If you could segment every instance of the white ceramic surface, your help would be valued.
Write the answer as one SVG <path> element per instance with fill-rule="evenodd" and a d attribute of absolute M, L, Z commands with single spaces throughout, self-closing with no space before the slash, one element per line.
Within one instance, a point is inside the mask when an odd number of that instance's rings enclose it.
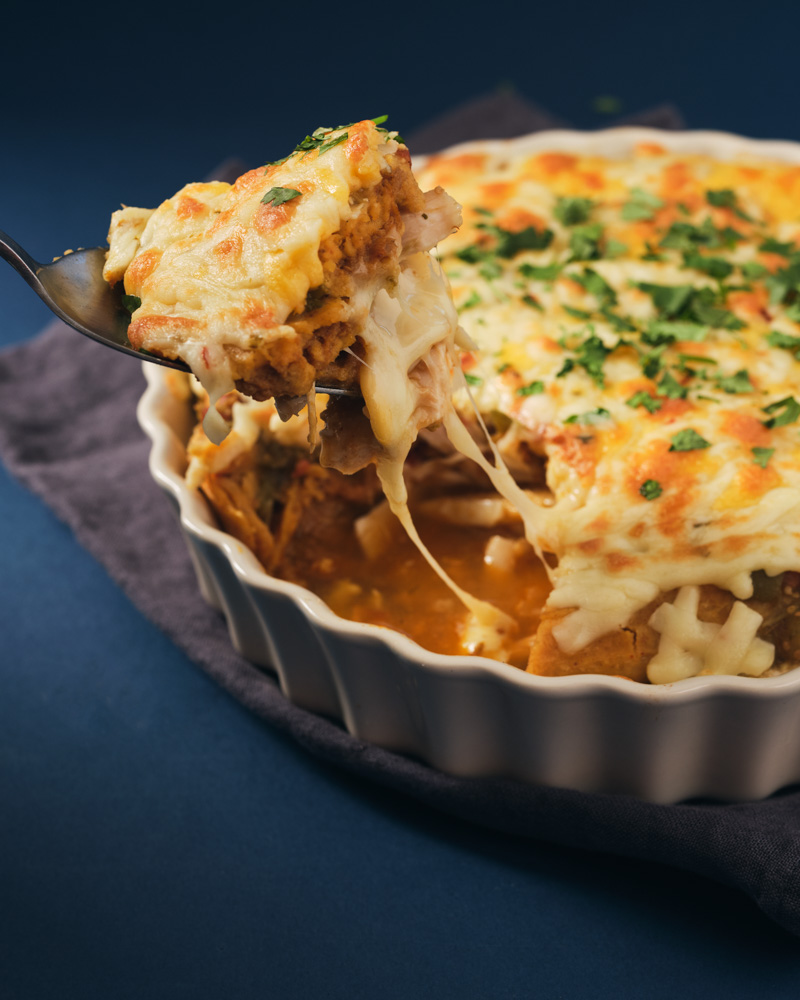
<path fill-rule="evenodd" d="M 631 794 L 661 803 L 701 796 L 734 800 L 757 799 L 800 779 L 800 669 L 775 678 L 705 677 L 654 687 L 603 675 L 542 679 L 482 657 L 449 657 L 430 653 L 391 629 L 343 621 L 309 590 L 269 577 L 248 549 L 220 529 L 202 495 L 186 488 L 184 446 L 190 427 L 188 408 L 168 392 L 163 368 L 144 363 L 148 386 L 138 409 L 139 422 L 152 441 L 150 467 L 153 477 L 173 501 L 206 601 L 226 614 L 233 645 L 250 661 L 276 672 L 286 697 L 302 707 L 340 719 L 352 734 L 381 746 L 415 756 L 445 772 L 463 776 L 503 775 L 535 783 L 588 791 Z M 636 127 L 589 133 L 550 131 L 515 140 L 463 144 L 453 149 L 499 152 L 512 146 L 529 151 L 551 149 L 622 156 L 638 141 L 656 141 L 674 151 L 706 153 L 725 159 L 746 153 L 800 164 L 800 143 L 752 140 L 716 132 L 670 133 Z"/>

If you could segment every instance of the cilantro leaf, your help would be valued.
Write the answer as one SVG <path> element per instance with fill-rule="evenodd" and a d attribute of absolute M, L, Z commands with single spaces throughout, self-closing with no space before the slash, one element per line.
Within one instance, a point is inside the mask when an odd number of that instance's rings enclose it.
<path fill-rule="evenodd" d="M 469 309 L 481 304 L 482 300 L 479 294 L 473 289 L 472 289 L 466 300 L 458 307 L 458 311 Z"/>
<path fill-rule="evenodd" d="M 763 408 L 762 412 L 776 415 L 763 422 L 766 427 L 771 428 L 775 428 L 783 426 L 796 422 L 800 414 L 800 404 L 792 396 L 788 396 Z"/>
<path fill-rule="evenodd" d="M 772 347 L 789 350 L 798 351 L 800 348 L 800 337 L 789 335 L 776 330 L 771 330 L 766 339 L 768 344 Z"/>
<path fill-rule="evenodd" d="M 768 273 L 767 268 L 761 263 L 754 261 L 749 261 L 742 264 L 741 267 L 742 274 L 749 280 L 755 280 L 760 278 Z"/>
<path fill-rule="evenodd" d="M 788 266 L 780 269 L 776 272 L 767 276 L 763 281 L 770 291 L 770 305 L 785 302 L 795 297 L 800 289 L 800 259 L 792 258 Z"/>
<path fill-rule="evenodd" d="M 788 258 L 798 249 L 793 242 L 781 242 L 770 236 L 759 245 L 759 250 L 763 252 L 777 254 Z"/>
<path fill-rule="evenodd" d="M 516 232 L 511 231 L 490 223 L 477 223 L 476 228 L 483 230 L 497 240 L 494 254 L 505 259 L 510 259 L 523 250 L 543 250 L 549 247 L 553 238 L 553 232 L 548 229 L 541 230 L 531 226 Z"/>
<path fill-rule="evenodd" d="M 662 377 L 657 386 L 659 396 L 674 399 L 685 399 L 688 393 L 688 389 L 682 385 L 667 371 Z"/>
<path fill-rule="evenodd" d="M 602 307 L 600 311 L 602 315 L 609 323 L 613 327 L 616 332 L 635 332 L 637 328 L 630 320 L 611 311 L 610 307 L 606 305 Z"/>
<path fill-rule="evenodd" d="M 617 304 L 617 295 L 613 288 L 607 283 L 603 277 L 594 270 L 590 268 L 585 268 L 581 274 L 571 274 L 570 277 L 584 288 L 588 293 L 593 295 L 601 304 L 605 304 L 611 306 Z"/>
<path fill-rule="evenodd" d="M 683 341 L 702 342 L 706 337 L 709 331 L 709 327 L 705 325 L 687 321 L 673 320 L 653 320 L 648 323 L 646 330 L 642 334 L 642 341 L 650 345 L 655 346 L 676 341 Z"/>
<path fill-rule="evenodd" d="M 656 346 L 653 350 L 642 355 L 640 361 L 643 373 L 647 378 L 654 378 L 663 367 L 663 360 L 662 356 L 667 344 Z"/>
<path fill-rule="evenodd" d="M 717 229 L 709 216 L 699 227 L 686 222 L 674 222 L 660 242 L 660 247 L 688 252 L 704 247 L 710 249 L 733 246 L 738 242 L 742 241 L 746 238 L 734 228 Z"/>
<path fill-rule="evenodd" d="M 626 401 L 626 405 L 633 408 L 644 407 L 648 412 L 653 413 L 661 409 L 662 405 L 662 401 L 655 397 L 645 390 L 641 390 L 636 393 Z"/>
<path fill-rule="evenodd" d="M 591 319 L 591 313 L 568 305 L 564 303 L 563 308 L 566 313 L 574 318 L 585 321 Z"/>
<path fill-rule="evenodd" d="M 487 280 L 493 280 L 503 275 L 503 267 L 498 261 L 490 259 L 483 263 L 479 269 L 479 274 Z"/>
<path fill-rule="evenodd" d="M 692 318 L 699 323 L 712 327 L 722 328 L 728 330 L 737 330 L 742 329 L 747 325 L 731 312 L 716 305 L 718 300 L 717 295 L 712 288 L 706 287 L 700 289 L 696 289 L 692 295 L 689 310 Z"/>
<path fill-rule="evenodd" d="M 598 386 L 603 387 L 604 383 L 603 365 L 608 355 L 612 352 L 596 334 L 591 334 L 580 346 L 576 351 L 576 361 L 587 373 Z"/>
<path fill-rule="evenodd" d="M 295 189 L 280 187 L 273 187 L 261 198 L 261 203 L 278 207 L 300 196 L 301 192 Z"/>
<path fill-rule="evenodd" d="M 558 278 L 563 268 L 563 264 L 557 263 L 541 266 L 536 266 L 529 263 L 524 263 L 519 266 L 518 270 L 521 275 L 529 279 L 551 282 Z"/>
<path fill-rule="evenodd" d="M 759 465 L 762 469 L 766 469 L 767 465 L 775 450 L 775 448 L 757 447 L 751 447 L 751 452 L 754 456 L 753 460 L 755 464 Z"/>
<path fill-rule="evenodd" d="M 605 248 L 605 257 L 610 258 L 615 258 L 624 255 L 628 250 L 628 246 L 622 242 L 611 238 L 606 241 Z"/>
<path fill-rule="evenodd" d="M 733 270 L 733 265 L 722 258 L 704 256 L 695 251 L 684 252 L 683 259 L 683 267 L 690 268 L 705 273 L 718 280 L 723 280 L 729 276 Z"/>
<path fill-rule="evenodd" d="M 579 197 L 561 197 L 557 199 L 553 210 L 556 218 L 565 226 L 570 227 L 587 222 L 590 213 L 595 203 L 590 199 Z"/>
<path fill-rule="evenodd" d="M 732 210 L 737 217 L 748 222 L 753 221 L 739 206 L 736 192 L 730 189 L 706 190 L 706 200 L 711 206 L 728 208 Z"/>
<path fill-rule="evenodd" d="M 516 391 L 516 395 L 523 396 L 537 395 L 543 393 L 545 388 L 544 382 L 540 380 L 536 380 L 526 385 L 519 387 Z"/>
<path fill-rule="evenodd" d="M 636 287 L 650 295 L 657 312 L 668 318 L 672 318 L 678 315 L 688 303 L 695 290 L 693 285 L 663 285 L 646 282 L 637 282 Z"/>
<path fill-rule="evenodd" d="M 751 392 L 755 390 L 750 379 L 749 374 L 746 369 L 741 369 L 733 375 L 724 377 L 718 376 L 715 381 L 718 388 L 727 393 L 732 394 L 737 394 Z"/>
<path fill-rule="evenodd" d="M 653 500 L 659 497 L 663 491 L 662 487 L 658 481 L 650 479 L 643 482 L 639 490 L 640 495 L 645 499 L 649 501 Z"/>
<path fill-rule="evenodd" d="M 467 373 L 464 373 L 464 377 L 468 385 L 476 387 L 481 385 L 483 383 L 483 379 L 481 377 Z"/>
<path fill-rule="evenodd" d="M 593 410 L 580 414 L 574 414 L 564 420 L 564 424 L 594 424 L 612 418 L 610 413 L 606 408 L 598 407 Z"/>
<path fill-rule="evenodd" d="M 621 218 L 626 221 L 632 221 L 651 220 L 657 210 L 663 207 L 664 201 L 657 196 L 641 188 L 637 187 L 631 190 L 631 197 L 621 209 Z"/>
<path fill-rule="evenodd" d="M 571 233 L 570 241 L 571 261 L 599 259 L 602 255 L 599 244 L 603 234 L 603 226 L 598 223 L 576 226 Z"/>
<path fill-rule="evenodd" d="M 533 296 L 529 294 L 522 295 L 522 302 L 528 306 L 538 311 L 544 311 L 544 308 L 540 302 Z"/>
<path fill-rule="evenodd" d="M 698 432 L 691 428 L 687 428 L 678 432 L 671 437 L 671 444 L 670 451 L 680 452 L 704 449 L 711 446 L 710 442 L 706 441 Z"/>
<path fill-rule="evenodd" d="M 131 314 L 142 305 L 140 297 L 132 295 L 124 294 L 122 296 L 122 306 Z"/>
<path fill-rule="evenodd" d="M 706 190 L 706 199 L 709 204 L 716 207 L 724 207 L 731 208 L 735 206 L 736 202 L 736 193 L 731 189 L 721 189 L 717 190 Z"/>

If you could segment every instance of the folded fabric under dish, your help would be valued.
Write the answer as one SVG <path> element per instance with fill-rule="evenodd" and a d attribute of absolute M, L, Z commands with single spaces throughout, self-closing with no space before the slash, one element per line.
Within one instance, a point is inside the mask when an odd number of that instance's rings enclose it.
<path fill-rule="evenodd" d="M 169 506 L 146 470 L 149 444 L 136 423 L 135 408 L 145 382 L 129 359 L 104 350 L 57 322 L 34 340 L 0 354 L 0 455 L 11 473 L 46 502 L 117 581 L 138 608 L 239 701 L 318 756 L 353 773 L 406 793 L 437 809 L 496 830 L 580 848 L 670 864 L 737 887 L 752 897 L 765 913 L 790 931 L 800 936 L 800 792 L 787 791 L 762 802 L 741 804 L 687 803 L 664 807 L 622 796 L 588 794 L 506 780 L 453 778 L 414 761 L 355 739 L 336 724 L 294 706 L 284 698 L 273 677 L 245 661 L 232 649 L 225 623 L 201 598 L 186 549 Z M 497 94 L 468 104 L 407 138 L 412 149 L 425 151 L 477 136 L 502 138 L 564 124 L 512 94 Z M 681 127 L 680 115 L 667 105 L 623 122 L 669 128 Z M 82 391 L 90 379 L 92 393 Z"/>

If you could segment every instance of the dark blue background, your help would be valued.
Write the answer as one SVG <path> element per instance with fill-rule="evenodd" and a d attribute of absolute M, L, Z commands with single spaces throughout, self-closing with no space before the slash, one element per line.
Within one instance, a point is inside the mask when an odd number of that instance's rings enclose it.
<path fill-rule="evenodd" d="M 323 766 L 242 710 L 153 628 L 47 509 L 0 470 L 0 998 L 379 997 L 796 997 L 800 989 L 799 946 L 733 891 L 680 872 L 514 840 L 458 823 Z M 797 98 L 798 7 L 789 2 L 739 8 L 681 1 L 645 8 L 640 3 L 519 5 L 366 8 L 234 4 L 176 14 L 167 4 L 141 3 L 123 13 L 102 5 L 18 8 L 1 37 L 4 81 L 0 104 L 0 225 L 43 260 L 70 247 L 102 243 L 110 213 L 121 202 L 150 206 L 232 154 L 255 164 L 280 155 L 315 126 L 390 112 L 392 126 L 407 132 L 472 97 L 509 86 L 581 128 L 611 124 L 592 104 L 602 94 L 619 98 L 623 116 L 671 100 L 692 128 L 716 128 L 761 137 L 800 138 Z M 10 269 L 0 268 L 0 346 L 27 339 L 46 323 L 49 314 Z"/>

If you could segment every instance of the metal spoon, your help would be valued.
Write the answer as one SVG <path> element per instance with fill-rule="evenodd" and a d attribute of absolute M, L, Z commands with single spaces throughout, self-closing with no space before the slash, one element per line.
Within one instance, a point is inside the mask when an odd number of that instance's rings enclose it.
<path fill-rule="evenodd" d="M 121 284 L 113 288 L 103 279 L 102 273 L 107 251 L 100 247 L 69 252 L 48 264 L 38 262 L 7 234 L 0 230 L 0 256 L 11 264 L 54 314 L 78 331 L 99 343 L 142 360 L 188 372 L 190 368 L 181 360 L 165 358 L 133 349 L 127 334 L 131 314 L 123 305 Z M 317 384 L 316 393 L 355 396 L 356 391 L 340 386 L 324 386 Z"/>

